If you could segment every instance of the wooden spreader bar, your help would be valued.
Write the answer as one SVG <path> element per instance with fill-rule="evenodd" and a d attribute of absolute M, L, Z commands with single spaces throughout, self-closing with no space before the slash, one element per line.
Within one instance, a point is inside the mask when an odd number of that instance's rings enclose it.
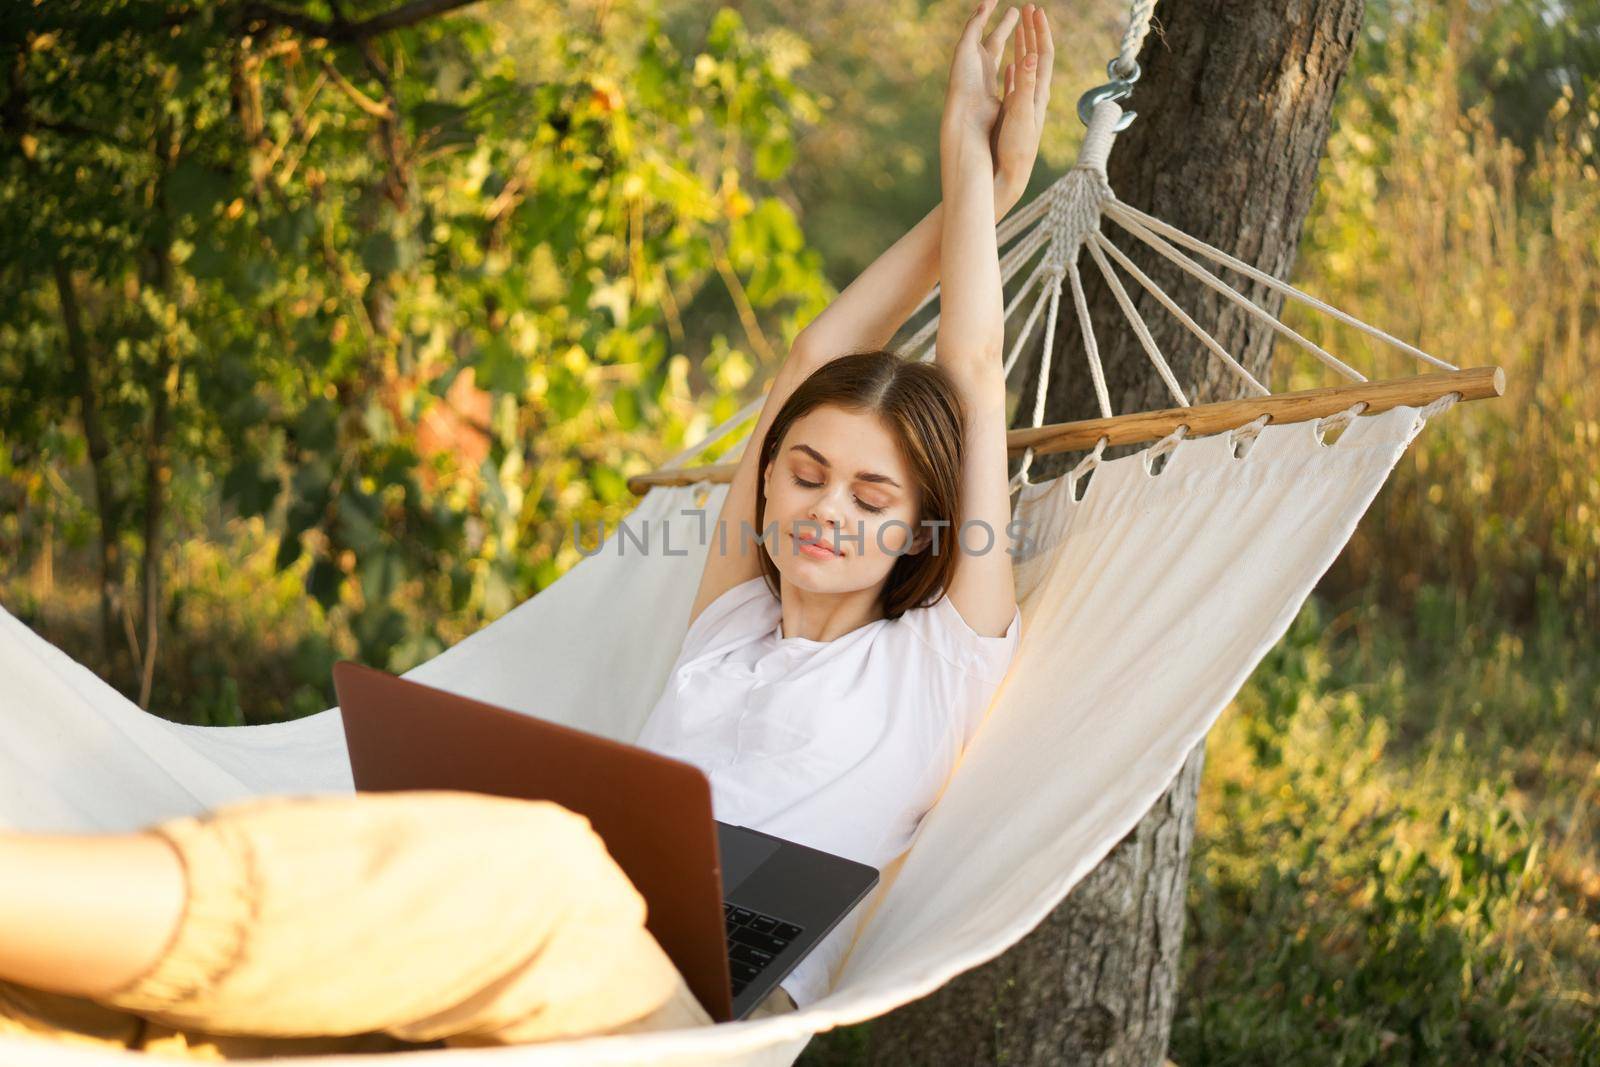
<path fill-rule="evenodd" d="M 1008 431 L 1007 452 L 1017 455 L 1031 446 L 1035 455 L 1091 449 L 1102 436 L 1112 446 L 1159 440 L 1184 425 L 1187 436 L 1196 437 L 1224 432 L 1246 424 L 1265 414 L 1276 424 L 1300 422 L 1330 416 L 1364 400 L 1363 414 L 1374 414 L 1402 405 L 1419 407 L 1455 391 L 1463 402 L 1503 396 L 1505 388 L 1505 374 L 1500 367 L 1484 367 L 1368 382 L 1185 407 L 1171 408 Z M 732 478 L 737 462 L 660 470 L 628 478 L 629 490 L 640 495 L 653 486 L 681 486 L 698 482 L 725 483 Z"/>

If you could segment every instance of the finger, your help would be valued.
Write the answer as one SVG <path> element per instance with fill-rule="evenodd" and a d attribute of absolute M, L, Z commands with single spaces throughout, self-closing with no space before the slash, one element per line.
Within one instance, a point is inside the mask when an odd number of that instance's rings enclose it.
<path fill-rule="evenodd" d="M 1007 63 L 1005 70 L 1004 87 L 1005 94 L 1009 97 L 1015 91 L 1016 83 L 1015 73 L 1016 73 L 1015 62 Z"/>
<path fill-rule="evenodd" d="M 1004 51 L 1006 42 L 1019 20 L 1019 14 L 1015 8 L 1011 6 L 1002 16 L 1000 21 L 995 28 L 982 42 L 982 46 L 997 62 Z"/>
<path fill-rule="evenodd" d="M 983 47 L 997 60 L 1003 51 L 1007 39 L 1019 20 L 1019 13 L 1015 7 L 1009 7 L 994 30 L 984 41 Z"/>
<path fill-rule="evenodd" d="M 1019 19 L 1013 40 L 1012 55 L 1012 61 L 1013 67 L 1020 68 L 1021 63 L 1028 50 L 1026 34 L 1029 19 L 1028 10 L 1028 5 L 1024 5 L 1019 14 Z"/>
<path fill-rule="evenodd" d="M 1031 39 L 1029 26 L 1031 22 L 1033 5 L 1029 3 L 1022 6 L 1019 12 L 1019 22 L 1016 32 L 1014 50 L 1014 60 L 1020 72 L 1025 57 L 1031 52 L 1030 43 Z"/>
<path fill-rule="evenodd" d="M 1034 89 L 1034 98 L 1037 112 L 1042 115 L 1048 107 L 1051 81 L 1054 65 L 1054 49 L 1048 21 L 1042 8 L 1035 11 L 1036 42 L 1038 46 L 1039 64 L 1038 68 L 1039 74 Z"/>
<path fill-rule="evenodd" d="M 997 0 L 981 0 L 963 29 L 963 39 L 976 38 L 981 34 L 982 28 L 986 22 Z"/>
<path fill-rule="evenodd" d="M 1017 76 L 1018 84 L 1017 104 L 1021 113 L 1031 114 L 1036 102 L 1035 92 L 1038 76 L 1038 55 L 1030 53 L 1022 58 Z"/>

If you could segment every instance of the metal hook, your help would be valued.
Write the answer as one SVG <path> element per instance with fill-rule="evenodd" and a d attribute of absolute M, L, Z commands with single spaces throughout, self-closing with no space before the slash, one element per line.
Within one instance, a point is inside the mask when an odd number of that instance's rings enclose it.
<path fill-rule="evenodd" d="M 1090 89 L 1081 96 L 1077 104 L 1078 115 L 1085 126 L 1089 126 L 1094 107 L 1102 100 L 1119 100 L 1129 96 L 1141 73 L 1138 62 L 1133 60 L 1133 73 L 1125 78 L 1119 77 L 1116 71 L 1117 59 L 1112 59 L 1107 66 L 1107 75 L 1111 80 L 1105 84 Z M 1114 130 L 1121 133 L 1136 119 L 1137 112 L 1125 111 L 1118 120 Z"/>

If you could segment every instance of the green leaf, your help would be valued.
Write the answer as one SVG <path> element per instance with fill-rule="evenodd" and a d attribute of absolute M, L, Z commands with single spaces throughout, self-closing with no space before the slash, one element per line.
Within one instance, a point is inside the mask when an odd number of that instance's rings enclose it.
<path fill-rule="evenodd" d="M 384 277 L 395 272 L 400 267 L 400 251 L 399 244 L 391 234 L 383 231 L 376 231 L 368 235 L 360 245 L 359 254 L 363 263 L 376 278 Z"/>
<path fill-rule="evenodd" d="M 634 430 L 640 423 L 640 404 L 637 392 L 630 388 L 622 388 L 617 391 L 613 398 L 613 411 L 619 427 L 624 430 Z"/>
<path fill-rule="evenodd" d="M 197 245 L 184 264 L 185 269 L 195 278 L 201 280 L 212 280 L 227 277 L 234 265 L 234 255 L 231 250 L 217 242 L 203 241 Z"/>
<path fill-rule="evenodd" d="M 485 573 L 483 608 L 485 619 L 494 619 L 502 615 L 513 606 L 513 596 L 511 586 L 502 568 L 492 563 Z"/>
<path fill-rule="evenodd" d="M 480 348 L 476 362 L 475 385 L 492 393 L 519 396 L 527 389 L 527 363 L 513 351 L 504 337 L 495 334 Z"/>
<path fill-rule="evenodd" d="M 336 443 L 337 427 L 337 409 L 332 401 L 318 397 L 308 402 L 294 425 L 293 432 L 297 444 L 302 451 L 314 455 L 331 453 Z"/>
<path fill-rule="evenodd" d="M 290 569 L 299 558 L 302 552 L 302 541 L 298 533 L 292 536 L 285 532 L 280 538 L 274 562 L 275 569 L 280 572 Z"/>
<path fill-rule="evenodd" d="M 324 557 L 316 560 L 307 578 L 307 590 L 325 610 L 330 610 L 339 603 L 340 590 L 344 576 L 338 567 L 330 560 Z"/>
<path fill-rule="evenodd" d="M 715 54 L 723 54 L 732 49 L 739 36 L 739 32 L 743 27 L 743 22 L 737 11 L 728 7 L 723 7 L 715 15 L 707 37 L 707 46 Z"/>
<path fill-rule="evenodd" d="M 230 469 L 223 482 L 222 493 L 225 500 L 233 503 L 240 517 L 249 518 L 264 514 L 271 506 L 281 488 L 281 483 L 277 478 L 268 476 L 255 458 L 247 458 L 239 461 Z"/>
<path fill-rule="evenodd" d="M 786 138 L 761 141 L 756 147 L 754 153 L 755 172 L 758 178 L 768 181 L 776 180 L 784 174 L 794 160 L 795 148 L 793 140 Z"/>
<path fill-rule="evenodd" d="M 632 495 L 625 480 L 618 471 L 610 467 L 598 467 L 592 471 L 592 481 L 596 496 L 606 504 L 615 504 L 628 500 Z"/>
<path fill-rule="evenodd" d="M 591 400 L 591 392 L 576 375 L 560 366 L 552 366 L 548 369 L 549 383 L 545 398 L 552 411 L 563 420 L 570 419 L 581 413 Z"/>
<path fill-rule="evenodd" d="M 292 488 L 295 502 L 291 507 L 291 513 L 298 507 L 304 509 L 311 517 L 305 520 L 307 527 L 317 521 L 317 517 L 326 509 L 329 497 L 329 488 L 332 478 L 332 471 L 327 462 L 319 457 L 306 463 L 295 471 L 292 480 Z"/>
<path fill-rule="evenodd" d="M 367 404 L 362 414 L 362 424 L 372 441 L 382 444 L 392 440 L 396 432 L 396 426 L 393 418 L 386 406 L 377 398 L 372 398 Z"/>
<path fill-rule="evenodd" d="M 457 565 L 450 570 L 450 599 L 451 611 L 460 612 L 466 609 L 470 601 L 472 589 L 472 580 L 470 572 L 463 566 Z"/>
<path fill-rule="evenodd" d="M 361 569 L 362 592 L 367 604 L 374 605 L 386 602 L 403 578 L 401 562 L 396 552 L 387 551 L 380 547 L 370 550 L 365 554 Z"/>
<path fill-rule="evenodd" d="M 383 532 L 379 526 L 376 499 L 357 491 L 347 491 L 340 495 L 337 504 L 338 528 L 341 541 L 356 551 L 359 556 L 381 550 L 384 540 Z"/>
<path fill-rule="evenodd" d="M 468 145 L 473 143 L 478 136 L 472 127 L 470 111 L 457 104 L 435 101 L 425 101 L 410 108 L 410 118 L 415 129 L 421 133 L 428 133 L 430 144 L 436 145 L 453 144 Z"/>
<path fill-rule="evenodd" d="M 178 163 L 168 177 L 165 189 L 166 200 L 177 214 L 200 217 L 209 215 L 231 190 L 231 184 L 226 175 L 213 170 L 197 161 L 193 157 L 185 156 Z"/>
<path fill-rule="evenodd" d="M 390 652 L 407 637 L 407 623 L 404 615 L 395 608 L 386 605 L 378 608 L 369 608 L 358 615 L 353 621 L 352 629 L 358 641 L 360 655 L 364 662 L 390 664 Z"/>

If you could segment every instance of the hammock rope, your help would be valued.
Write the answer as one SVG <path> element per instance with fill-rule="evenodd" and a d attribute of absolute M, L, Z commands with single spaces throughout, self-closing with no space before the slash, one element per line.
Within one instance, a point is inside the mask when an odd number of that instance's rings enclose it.
<path fill-rule="evenodd" d="M 1130 217 L 1147 228 L 1237 271 L 1291 298 L 1304 303 L 1416 358 L 1447 370 L 1459 369 L 1453 365 L 1413 346 L 1246 263 L 1118 199 L 1107 206 L 1112 214 Z"/>
<path fill-rule="evenodd" d="M 1112 212 L 1111 217 L 1146 244 L 1173 262 L 1186 272 L 1270 327 L 1310 352 L 1327 365 L 1354 381 L 1363 382 L 1368 380 L 1365 376 L 1283 323 L 1222 281 L 1209 271 L 1176 251 L 1169 242 L 1136 222 Z M 1100 106 L 1117 107 L 1113 103 Z"/>
<path fill-rule="evenodd" d="M 1151 28 L 1153 13 L 1157 0 L 1134 0 L 1130 8 L 1129 21 L 1120 44 L 1118 54 L 1110 66 L 1112 76 L 1132 81 L 1137 78 L 1139 70 L 1136 57 Z"/>
<path fill-rule="evenodd" d="M 1096 235 L 1095 245 L 1111 256 L 1132 277 L 1214 354 L 1223 362 L 1226 367 L 1245 382 L 1248 390 L 1258 396 L 1271 396 L 1270 390 L 1262 384 L 1213 337 L 1178 305 L 1118 248 L 1102 235 Z"/>
<path fill-rule="evenodd" d="M 1138 314 L 1121 282 L 1116 276 L 1097 241 L 1090 240 L 1086 246 L 1130 326 L 1170 392 L 1180 407 L 1190 406 L 1170 367 L 1160 351 L 1143 319 Z"/>
<path fill-rule="evenodd" d="M 1177 244 L 1355 328 L 1413 358 L 1456 372 L 1459 368 L 1316 298 L 1118 199 L 1106 176 L 1106 162 L 1124 112 L 1112 98 L 1095 103 L 1076 164 L 1048 190 L 997 227 L 997 245 L 1011 245 L 1000 260 L 1000 274 L 1007 283 L 1039 256 L 1002 311 L 1008 323 L 1025 303 L 1030 309 L 1006 353 L 1001 372 L 1008 379 L 1042 318 L 1046 323 L 1029 423 L 1035 429 L 1045 426 L 1063 281 L 1069 283 L 1096 400 L 1103 418 L 1114 419 L 1104 367 L 1088 309 L 1077 257 L 1085 247 L 1142 349 L 1179 409 L 1193 406 L 1111 262 L 1121 267 L 1257 398 L 1275 395 L 1101 230 L 1101 218 L 1110 218 L 1130 235 L 1353 382 L 1371 381 L 1365 375 L 1278 319 L 1173 246 Z M 760 411 L 765 395 L 760 396 L 662 466 L 662 470 L 680 469 Z M 935 357 L 939 315 L 934 313 L 908 340 L 901 353 L 924 362 Z M 1034 483 L 1029 476 L 1036 450 L 1029 445 L 1010 484 L 1012 493 Z M 1150 447 L 1150 460 L 1172 449 L 1183 436 L 1170 434 Z M 1073 471 L 1079 473 L 1098 462 L 1108 438 L 1099 438 L 1095 448 Z M 937 284 L 911 314 L 916 314 L 939 298 Z M 1235 427 L 1235 445 L 1255 437 L 1245 426 Z"/>

